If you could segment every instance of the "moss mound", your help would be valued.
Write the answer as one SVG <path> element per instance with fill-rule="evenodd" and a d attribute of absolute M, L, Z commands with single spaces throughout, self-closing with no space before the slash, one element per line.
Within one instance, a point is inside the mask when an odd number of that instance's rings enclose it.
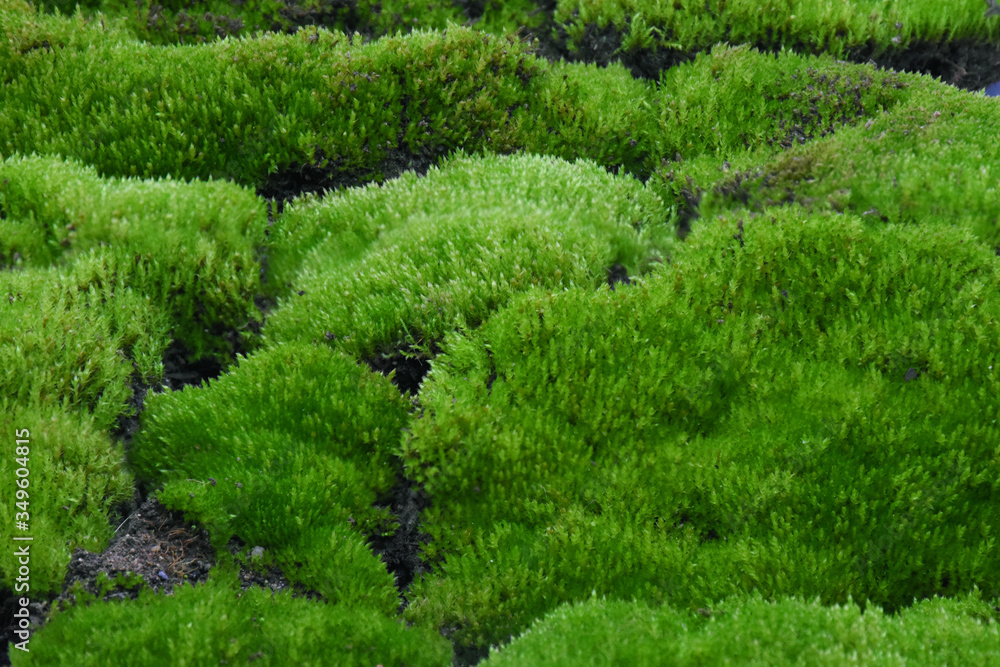
<path fill-rule="evenodd" d="M 628 290 L 533 292 L 514 300 L 479 330 L 448 338 L 421 393 L 423 417 L 414 421 L 404 446 L 406 465 L 432 498 L 425 520 L 440 573 L 424 581 L 407 613 L 415 620 L 456 626 L 469 644 L 497 643 L 560 602 L 599 593 L 693 606 L 751 589 L 769 595 L 818 595 L 828 605 L 854 596 L 894 610 L 923 597 L 979 587 L 996 596 L 997 562 L 991 528 L 997 521 L 996 423 L 998 303 L 987 297 L 1000 283 L 996 256 L 967 232 L 890 225 L 870 227 L 846 215 L 807 216 L 781 209 L 767 217 L 722 220 L 696 229 L 667 265 Z"/>
<path fill-rule="evenodd" d="M 492 653 L 483 665 L 568 665 L 651 664 L 691 665 L 714 664 L 775 665 L 839 665 L 859 662 L 875 665 L 960 663 L 986 665 L 1000 657 L 1000 638 L 997 621 L 998 612 L 976 594 L 958 599 L 934 599 L 921 602 L 895 616 L 884 615 L 880 609 L 869 607 L 862 612 L 855 604 L 826 606 L 790 598 L 771 603 L 758 598 L 727 601 L 711 609 L 701 608 L 694 612 L 682 612 L 669 607 L 651 608 L 644 604 L 599 599 L 558 607 L 509 645 Z"/>

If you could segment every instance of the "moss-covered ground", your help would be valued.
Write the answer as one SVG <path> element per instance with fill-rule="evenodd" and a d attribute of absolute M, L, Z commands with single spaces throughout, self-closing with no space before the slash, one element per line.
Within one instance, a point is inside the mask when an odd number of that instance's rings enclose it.
<path fill-rule="evenodd" d="M 994 1 L 521 0 L 517 1 L 151 0 L 0 1 L 0 600 L 7 660 L 16 665 L 912 664 L 998 664 L 1000 650 L 1000 102 L 982 91 L 1000 78 L 1000 9 Z"/>

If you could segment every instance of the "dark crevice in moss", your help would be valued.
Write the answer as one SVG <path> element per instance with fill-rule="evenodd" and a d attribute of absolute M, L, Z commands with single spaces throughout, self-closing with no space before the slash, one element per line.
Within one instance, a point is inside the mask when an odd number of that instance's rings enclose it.
<path fill-rule="evenodd" d="M 677 233 L 679 239 L 683 240 L 690 233 L 693 221 L 699 218 L 699 209 L 704 190 L 695 184 L 690 176 L 686 176 L 687 185 L 679 191 L 682 199 L 677 213 L 678 229 Z"/>
<path fill-rule="evenodd" d="M 134 434 L 139 428 L 139 416 L 144 406 L 144 400 L 151 386 L 147 383 L 141 374 L 134 371 L 129 381 L 133 393 L 128 402 L 128 409 L 132 414 L 123 413 L 118 416 L 115 427 L 109 433 L 113 440 L 121 440 L 127 450 Z"/>
<path fill-rule="evenodd" d="M 489 647 L 463 646 L 464 645 L 453 644 L 454 655 L 453 662 L 453 667 L 471 667 L 487 659 L 489 655 Z M 443 632 L 442 633 L 447 639 L 448 635 Z"/>
<path fill-rule="evenodd" d="M 273 301 L 257 294 L 253 300 L 261 319 L 250 318 L 238 327 L 222 322 L 205 322 L 201 324 L 210 338 L 221 344 L 217 349 L 221 349 L 221 354 L 204 354 L 195 358 L 194 352 L 180 340 L 174 340 L 163 353 L 164 378 L 164 387 L 169 390 L 176 390 L 188 385 L 197 386 L 208 380 L 215 379 L 230 365 L 238 363 L 240 356 L 247 356 L 255 346 L 254 342 L 261 332 L 266 313 L 273 305 Z M 204 311 L 200 302 L 196 302 L 195 320 L 200 322 Z"/>
<path fill-rule="evenodd" d="M 978 42 L 968 39 L 957 39 L 952 41 L 938 42 L 915 40 L 906 48 L 878 54 L 878 47 L 871 44 L 851 50 L 847 59 L 856 62 L 873 62 L 881 68 L 929 75 L 943 82 L 964 90 L 978 90 L 1000 79 L 1000 45 Z"/>
<path fill-rule="evenodd" d="M 432 341 L 429 348 L 430 356 L 425 351 L 406 344 L 380 351 L 363 360 L 373 371 L 381 373 L 387 377 L 395 370 L 392 381 L 401 392 L 416 396 L 424 378 L 430 370 L 430 359 L 442 352 L 436 341 Z"/>
<path fill-rule="evenodd" d="M 610 22 L 603 30 L 595 24 L 585 25 L 583 37 L 574 50 L 569 49 L 570 38 L 564 25 L 553 20 L 556 2 L 538 2 L 539 8 L 546 12 L 547 18 L 543 26 L 536 30 L 528 29 L 524 31 L 524 40 L 529 43 L 537 39 L 538 43 L 534 51 L 536 56 L 550 61 L 585 62 L 605 67 L 614 62 L 619 62 L 631 71 L 633 78 L 658 79 L 661 72 L 694 59 L 701 49 L 683 50 L 666 47 L 659 47 L 655 49 L 641 49 L 619 54 L 623 35 Z"/>
<path fill-rule="evenodd" d="M 420 531 L 420 513 L 430 505 L 429 498 L 422 486 L 404 476 L 401 472 L 397 472 L 396 483 L 387 497 L 380 500 L 375 506 L 381 508 L 388 508 L 400 526 L 388 537 L 375 534 L 368 536 L 368 543 L 376 555 L 380 557 L 394 578 L 401 597 L 400 614 L 410 602 L 404 596 L 415 577 L 430 570 L 420 557 L 420 545 L 430 538 Z M 401 462 L 398 469 L 402 469 Z"/>
<path fill-rule="evenodd" d="M 282 568 L 274 566 L 263 567 L 254 563 L 255 557 L 255 550 L 263 550 L 263 547 L 248 544 L 235 535 L 228 542 L 226 549 L 238 567 L 239 571 L 238 578 L 241 589 L 246 590 L 253 587 L 267 588 L 273 592 L 279 592 L 290 588 L 292 597 L 303 597 L 309 600 L 316 600 L 326 603 L 328 599 L 317 591 L 310 589 L 298 582 L 292 582 L 286 577 Z"/>
<path fill-rule="evenodd" d="M 330 161 L 321 149 L 316 149 L 314 164 L 294 164 L 269 176 L 264 184 L 256 188 L 256 193 L 264 199 L 275 201 L 278 216 L 284 212 L 284 204 L 307 193 L 316 193 L 320 198 L 331 192 L 396 178 L 406 171 L 412 171 L 424 176 L 430 167 L 436 165 L 446 153 L 446 149 L 425 147 L 415 152 L 405 148 L 393 148 L 388 150 L 385 157 L 374 167 L 346 168 L 341 157 Z"/>
<path fill-rule="evenodd" d="M 452 6 L 459 8 L 471 23 L 477 21 L 484 15 L 486 0 L 452 0 Z"/>
<path fill-rule="evenodd" d="M 173 42 L 168 33 L 176 33 L 178 44 L 202 44 L 215 39 L 247 37 L 258 31 L 292 35 L 302 29 L 321 27 L 331 30 L 342 30 L 348 33 L 360 32 L 369 41 L 377 36 L 368 25 L 368 17 L 358 13 L 356 0 L 324 0 L 319 3 L 304 2 L 300 0 L 284 0 L 284 6 L 279 8 L 276 13 L 266 13 L 261 16 L 261 23 L 247 24 L 239 14 L 245 4 L 244 0 L 230 0 L 234 14 L 214 14 L 204 11 L 208 3 L 189 0 L 184 7 L 177 7 L 175 2 L 167 10 L 178 11 L 171 22 L 163 12 L 165 8 L 155 0 L 139 0 L 135 16 L 151 34 L 158 34 Z M 207 29 L 211 35 L 202 34 Z"/>
<path fill-rule="evenodd" d="M 731 206 L 737 204 L 743 207 L 751 206 L 753 200 L 752 185 L 756 183 L 764 176 L 764 171 L 761 167 L 753 170 L 735 172 L 731 178 L 721 182 L 713 187 L 713 193 L 720 197 L 725 206 Z"/>
<path fill-rule="evenodd" d="M 611 290 L 614 291 L 616 284 L 621 284 L 628 285 L 632 283 L 628 275 L 626 267 L 620 264 L 615 264 L 608 269 L 608 275 L 607 282 Z"/>
<path fill-rule="evenodd" d="M 217 357 L 213 356 L 196 359 L 191 359 L 191 353 L 185 345 L 178 341 L 174 341 L 164 353 L 163 358 L 165 388 L 171 390 L 179 390 L 186 386 L 198 386 L 211 379 L 215 379 L 221 375 L 223 367 Z"/>
<path fill-rule="evenodd" d="M 412 171 L 422 176 L 442 159 L 448 151 L 445 147 L 422 146 L 413 151 L 404 142 L 405 132 L 411 121 L 408 112 L 410 98 L 403 95 L 400 128 L 397 134 L 396 146 L 387 149 L 384 157 L 374 167 L 351 167 L 340 157 L 329 158 L 319 146 L 314 149 L 314 158 L 312 163 L 290 165 L 269 176 L 265 182 L 256 189 L 257 195 L 267 200 L 276 200 L 277 215 L 284 212 L 284 204 L 307 193 L 315 193 L 320 196 L 343 189 L 362 186 L 372 182 L 382 183 L 386 180 L 397 178 L 406 171 Z M 269 202 L 269 222 L 274 223 Z M 399 85 L 404 86 L 405 82 L 401 77 Z"/>
<path fill-rule="evenodd" d="M 288 21 L 290 25 L 284 32 L 292 34 L 303 28 L 314 27 L 323 27 L 332 30 L 339 29 L 348 33 L 359 32 L 369 39 L 376 37 L 367 25 L 367 18 L 359 14 L 357 8 L 357 0 L 326 0 L 304 9 L 299 3 L 292 0 L 286 0 L 286 6 L 279 9 L 279 14 Z"/>
<path fill-rule="evenodd" d="M 488 348 L 486 350 L 490 365 L 490 374 L 487 380 L 486 385 L 488 395 L 491 394 L 493 383 L 497 380 L 498 376 L 493 356 L 492 350 Z"/>
<path fill-rule="evenodd" d="M 884 46 L 872 42 L 848 50 L 845 56 L 846 61 L 862 64 L 871 63 L 881 68 L 928 75 L 964 90 L 978 90 L 1000 79 L 1000 45 L 968 39 L 958 39 L 949 41 L 914 40 L 907 47 L 886 51 Z M 550 19 L 542 30 L 525 32 L 529 40 L 539 39 L 536 56 L 551 60 L 592 63 L 605 67 L 613 62 L 619 62 L 631 71 L 634 78 L 657 80 L 663 71 L 692 60 L 701 52 L 708 51 L 709 47 L 684 50 L 658 46 L 652 49 L 639 49 L 624 53 L 619 52 L 624 31 L 620 31 L 610 23 L 602 29 L 595 24 L 587 24 L 574 53 L 569 50 L 569 36 L 564 26 Z M 751 45 L 762 53 L 778 54 L 780 46 L 772 34 L 768 40 L 759 40 Z M 804 53 L 815 53 L 817 49 L 811 44 L 786 42 L 784 47 Z"/>
<path fill-rule="evenodd" d="M 12 589 L 4 587 L 0 591 L 0 612 L 2 618 L 9 619 L 4 626 L 0 628 L 0 667 L 11 665 L 8 652 L 11 646 L 8 642 L 18 643 L 30 638 L 45 622 L 54 596 L 41 597 L 33 595 L 27 608 L 29 626 L 27 630 L 30 634 L 26 637 L 17 635 L 15 631 L 19 630 L 19 619 L 14 616 L 15 612 L 21 609 L 18 599 L 25 594 L 23 592 L 15 593 Z"/>

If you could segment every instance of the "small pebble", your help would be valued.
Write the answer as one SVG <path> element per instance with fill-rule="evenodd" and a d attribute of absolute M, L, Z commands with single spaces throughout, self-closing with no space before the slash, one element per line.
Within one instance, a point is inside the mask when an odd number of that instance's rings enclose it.
<path fill-rule="evenodd" d="M 168 575 L 163 571 L 162 570 L 158 572 L 158 576 L 165 581 L 169 579 Z"/>
<path fill-rule="evenodd" d="M 995 97 L 1000 96 L 1000 81 L 998 81 L 985 87 L 984 91 L 985 95 L 991 97 Z"/>
<path fill-rule="evenodd" d="M 258 559 L 262 557 L 264 552 L 264 548 L 260 546 L 255 546 L 251 551 L 251 559 Z"/>

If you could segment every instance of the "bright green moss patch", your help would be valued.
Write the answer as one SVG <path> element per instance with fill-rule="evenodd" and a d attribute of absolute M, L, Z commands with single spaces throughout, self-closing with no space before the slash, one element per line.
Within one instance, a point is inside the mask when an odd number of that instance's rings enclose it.
<path fill-rule="evenodd" d="M 364 543 L 363 532 L 390 533 L 394 528 L 386 511 L 372 506 L 395 483 L 395 471 L 391 462 L 409 406 L 390 382 L 337 351 L 306 343 L 277 346 L 243 360 L 238 367 L 207 386 L 148 397 L 142 431 L 135 436 L 128 460 L 139 477 L 165 485 L 159 499 L 169 508 L 180 509 L 209 528 L 215 545 L 224 545 L 234 534 L 250 545 L 263 546 L 290 579 L 309 585 L 332 601 L 360 604 L 392 613 L 399 604 L 392 577 Z"/>
<path fill-rule="evenodd" d="M 523 665 L 692 665 L 715 664 L 765 665 L 837 665 L 858 663 L 872 665 L 930 665 L 951 664 L 988 665 L 1000 659 L 1000 633 L 997 621 L 1000 616 L 976 594 L 957 599 L 924 600 L 896 616 L 885 616 L 880 609 L 869 607 L 863 611 L 853 604 L 827 606 L 795 599 L 765 601 L 758 597 L 728 600 L 698 612 L 679 611 L 668 606 L 652 608 L 642 603 L 592 599 L 576 605 L 563 605 L 541 619 L 508 646 L 492 650 L 489 659 L 482 664 L 492 667 Z"/>
<path fill-rule="evenodd" d="M 469 153 L 528 151 L 571 159 L 582 157 L 644 177 L 679 154 L 686 160 L 710 151 L 725 157 L 767 146 L 773 151 L 858 121 L 905 100 L 904 78 L 869 67 L 838 62 L 829 56 L 765 55 L 747 47 L 716 47 L 711 55 L 665 73 L 660 82 L 635 81 L 619 63 L 603 69 L 590 65 L 547 64 L 513 36 L 497 37 L 453 25 L 439 33 L 421 32 L 365 43 L 357 36 L 323 30 L 216 42 L 196 49 L 111 40 L 83 47 L 101 29 L 80 19 L 66 19 L 60 33 L 24 22 L 8 30 L 20 45 L 0 71 L 10 82 L 1 95 L 6 111 L 0 118 L 4 153 L 61 153 L 94 165 L 102 175 L 231 179 L 245 185 L 260 185 L 273 172 L 304 163 L 334 172 L 364 169 L 381 181 L 384 161 L 403 149 L 415 155 L 442 155 L 459 147 Z M 42 40 L 59 48 L 60 58 L 25 45 Z"/>
<path fill-rule="evenodd" d="M 221 664 L 288 665 L 318 666 L 323 665 L 450 665 L 451 649 L 435 632 L 407 629 L 399 622 L 367 609 L 292 598 L 288 591 L 276 594 L 259 588 L 242 589 L 225 579 L 212 578 L 197 587 L 179 586 L 171 597 L 144 590 L 136 601 L 97 602 L 75 606 L 57 614 L 32 639 L 29 653 L 10 651 L 13 665 L 77 665 L 81 667 L 115 664 L 145 665 L 160 664 L 167 655 L 172 665 Z"/>
<path fill-rule="evenodd" d="M 517 128 L 519 144 L 525 146 L 530 152 L 560 157 L 567 160 L 586 158 L 615 170 L 620 168 L 639 177 L 646 177 L 658 163 L 664 146 L 674 143 L 657 121 L 657 87 L 649 82 L 634 79 L 626 69 L 616 62 L 604 68 L 593 64 L 556 62 L 550 64 L 547 74 L 535 82 L 530 104 L 514 110 L 512 125 Z"/>
<path fill-rule="evenodd" d="M 97 30 L 84 28 L 91 22 L 82 14 L 74 14 L 72 18 L 40 11 L 39 3 L 28 0 L 6 0 L 0 9 L 0 58 L 8 67 L 19 56 L 38 50 L 46 50 L 46 43 L 51 48 L 86 50 L 97 43 L 134 42 L 133 36 L 119 26 L 119 21 L 106 17 L 102 28 L 100 19 L 95 20 Z M 87 0 L 80 3 L 86 9 Z"/>
<path fill-rule="evenodd" d="M 843 125 L 850 125 L 909 99 L 911 87 L 921 81 L 919 77 L 838 61 L 827 55 L 813 56 L 784 51 L 779 54 L 764 54 L 748 46 L 717 46 L 708 53 L 700 54 L 696 59 L 665 72 L 660 83 L 657 114 L 664 138 L 673 139 L 664 148 L 666 157 L 675 159 L 674 150 L 686 158 L 706 153 L 722 156 L 765 147 L 777 149 L 831 134 Z"/>
<path fill-rule="evenodd" d="M 316 164 L 336 170 L 375 169 L 391 150 L 439 152 L 461 143 L 468 149 L 510 146 L 509 110 L 527 102 L 529 83 L 545 69 L 512 34 L 500 38 L 453 25 L 441 33 L 423 32 L 364 43 L 361 36 L 323 30 L 216 42 L 198 47 L 159 47 L 139 42 L 95 40 L 89 48 L 62 48 L 61 41 L 49 41 L 51 48 L 30 49 L 0 61 L 0 79 L 9 84 L 0 88 L 2 154 L 58 153 L 95 166 L 101 175 L 230 180 L 255 187 L 280 168 L 295 164 Z M 101 34 L 100 25 L 91 22 L 66 33 Z"/>
<path fill-rule="evenodd" d="M 675 654 L 688 661 L 989 663 L 997 659 L 995 609 L 967 591 L 1000 595 L 999 331 L 996 106 L 928 79 L 835 60 L 941 42 L 941 48 L 984 49 L 998 34 L 976 3 L 718 3 L 560 2 L 552 18 L 533 2 L 435 3 L 209 2 L 135 7 L 123 0 L 94 0 L 69 19 L 12 0 L 0 13 L 0 399 L 8 429 L 31 429 L 33 596 L 57 591 L 72 548 L 101 549 L 109 539 L 108 514 L 129 496 L 132 472 L 169 506 L 204 524 L 221 554 L 236 536 L 246 554 L 327 598 L 324 605 L 230 589 L 216 563 L 210 586 L 122 605 L 96 604 L 59 614 L 38 637 L 36 659 L 61 664 L 174 660 L 290 664 L 447 664 L 451 657 L 441 634 L 472 653 L 505 642 L 554 613 L 492 659 L 575 663 L 600 657 L 639 664 Z M 264 328 L 266 344 L 207 386 L 149 396 L 125 466 L 112 436 L 139 402 L 132 391 L 159 383 L 168 342 L 182 341 L 196 357 L 245 347 L 257 295 L 278 301 Z M 624 65 L 547 63 L 514 35 L 495 36 L 452 21 L 483 10 L 477 29 L 553 28 L 546 53 L 581 45 L 605 61 L 621 35 Z M 438 353 L 412 402 L 358 359 Z M 244 188 L 277 194 L 373 180 L 380 184 L 298 199 L 268 226 L 261 201 Z M 405 616 L 418 630 L 398 624 L 400 563 L 418 570 Z M 387 506 L 402 475 L 415 482 L 396 522 Z M 643 80 L 662 63 L 711 47 L 691 62 Z M 385 546 L 398 582 L 365 541 Z M 0 519 L 12 526 L 17 505 L 6 496 Z M 601 595 L 633 602 L 566 605 Z M 8 584 L 17 565 L 8 553 L 0 572 Z M 684 244 L 674 237 L 699 216 Z M 633 284 L 606 284 L 627 271 Z"/>
<path fill-rule="evenodd" d="M 113 533 L 107 517 L 117 506 L 132 499 L 133 479 L 123 465 L 121 446 L 113 444 L 91 416 L 52 407 L 24 407 L 10 404 L 5 397 L 0 403 L 1 423 L 10 443 L 6 456 L 0 458 L 0 472 L 9 482 L 0 511 L 5 536 L 31 536 L 31 542 L 9 542 L 19 548 L 27 545 L 30 550 L 30 576 L 18 585 L 28 584 L 29 588 L 19 588 L 17 593 L 35 599 L 47 594 L 61 591 L 71 553 L 77 548 L 101 552 Z M 9 546 L 0 557 L 0 585 L 13 591 L 20 564 L 14 546 Z M 26 521 L 29 530 L 17 530 L 15 521 Z M 14 475 L 17 468 L 27 469 L 28 475 Z M 19 479 L 27 479 L 24 489 L 14 483 Z M 29 441 L 15 445 L 15 438 Z"/>
<path fill-rule="evenodd" d="M 631 177 L 613 176 L 590 162 L 571 164 L 556 158 L 524 155 L 472 157 L 458 156 L 419 179 L 411 174 L 383 187 L 370 186 L 293 212 L 284 236 L 278 236 L 275 253 L 281 267 L 290 267 L 324 230 L 327 235 L 304 259 L 291 294 L 273 314 L 264 332 L 269 340 L 333 341 L 355 355 L 366 355 L 383 346 L 438 338 L 458 324 L 479 324 L 514 294 L 538 285 L 557 290 L 571 285 L 594 287 L 607 280 L 609 267 L 622 263 L 633 276 L 673 241 L 661 201 Z M 280 259 L 280 248 L 286 247 L 288 259 Z"/>
<path fill-rule="evenodd" d="M 99 178 L 94 169 L 57 158 L 32 156 L 11 158 L 0 164 L 0 262 L 13 268 L 81 265 L 77 272 L 97 271 L 92 281 L 98 289 L 114 290 L 115 284 L 165 310 L 171 322 L 171 336 L 189 346 L 195 357 L 214 352 L 231 353 L 231 345 L 220 336 L 228 330 L 244 330 L 258 315 L 252 300 L 261 288 L 257 250 L 264 241 L 267 220 L 262 203 L 251 193 L 228 182 L 137 181 Z"/>
<path fill-rule="evenodd" d="M 477 331 L 449 337 L 420 395 L 424 416 L 415 420 L 403 448 L 408 471 L 432 496 L 425 515 L 430 555 L 443 560 L 439 574 L 415 584 L 411 618 L 457 629 L 458 641 L 479 646 L 505 639 L 560 601 L 581 599 L 591 592 L 689 606 L 755 589 L 766 595 L 818 595 L 824 603 L 866 598 L 893 611 L 925 596 L 968 591 L 975 585 L 996 596 L 1000 557 L 993 534 L 1000 522 L 1000 468 L 996 455 L 999 372 L 1000 273 L 995 254 L 965 232 L 890 225 L 868 229 L 851 216 L 803 216 L 792 209 L 698 227 L 666 266 L 632 289 L 530 293 L 514 300 Z"/>
<path fill-rule="evenodd" d="M 293 33 L 300 29 L 310 29 L 315 25 L 350 33 L 360 29 L 367 36 L 380 37 L 390 34 L 407 33 L 415 29 L 445 29 L 449 22 L 461 24 L 467 20 L 460 9 L 447 1 L 430 4 L 413 3 L 406 0 L 356 0 L 350 3 L 333 3 L 314 0 L 189 0 L 175 7 L 170 4 L 166 6 L 145 0 L 140 7 L 134 0 L 47 0 L 46 8 L 54 8 L 67 15 L 72 15 L 78 3 L 89 21 L 115 22 L 120 30 L 140 40 L 159 45 L 199 45 L 227 38 L 250 37 L 261 32 Z M 528 11 L 497 12 L 496 23 L 502 26 L 505 19 L 526 18 Z"/>
<path fill-rule="evenodd" d="M 944 40 L 969 39 L 985 42 L 995 41 L 1000 33 L 1000 24 L 984 20 L 985 7 L 980 0 L 960 0 L 947 4 L 927 0 L 898 3 L 881 0 L 854 0 L 838 2 L 798 2 L 791 0 L 734 0 L 706 3 L 702 0 L 683 0 L 651 3 L 645 0 L 560 0 L 553 14 L 556 22 L 564 25 L 571 51 L 577 50 L 584 38 L 586 25 L 593 24 L 603 29 L 610 24 L 623 33 L 622 52 L 670 48 L 688 51 L 706 48 L 720 42 L 759 44 L 767 48 L 779 49 L 783 46 L 806 52 L 825 52 L 835 57 L 842 57 L 857 49 L 875 47 L 879 53 L 903 49 L 918 41 L 937 43 Z"/>
<path fill-rule="evenodd" d="M 263 206 L 253 194 L 230 183 L 218 182 L 141 181 L 132 179 L 101 179 L 92 167 L 53 157 L 11 157 L 0 165 L 0 175 L 4 180 L 0 193 L 0 204 L 4 212 L 4 239 L 9 245 L 3 251 L 7 262 L 14 266 L 45 266 L 65 256 L 69 258 L 93 248 L 126 246 L 135 252 L 185 256 L 214 247 L 215 253 L 239 255 L 241 249 L 252 259 L 253 243 L 264 241 Z M 35 253 L 8 240 L 21 237 L 28 239 L 45 252 Z M 14 251 L 22 257 L 16 262 L 10 261 Z"/>
<path fill-rule="evenodd" d="M 740 194 L 734 200 L 719 196 L 708 197 L 700 210 L 706 218 L 734 205 L 760 211 L 767 206 L 793 200 L 814 211 L 843 211 L 880 221 L 948 227 L 957 226 L 970 229 L 986 244 L 1000 249 L 1000 220 L 995 207 L 1000 178 L 995 166 L 1000 156 L 997 142 L 992 140 L 1000 130 L 1000 108 L 994 99 L 955 90 L 943 84 L 930 84 L 926 90 L 918 90 L 906 104 L 826 140 L 799 147 L 762 164 L 754 174 L 746 174 L 738 188 L 729 178 L 716 176 L 718 192 Z"/>
<path fill-rule="evenodd" d="M 555 62 L 534 82 L 530 104 L 515 110 L 511 126 L 518 128 L 517 142 L 531 151 L 571 159 L 582 157 L 645 178 L 669 161 L 708 158 L 717 169 L 726 160 L 737 160 L 747 151 L 755 152 L 758 163 L 793 145 L 832 134 L 842 127 L 853 125 L 910 99 L 911 87 L 923 85 L 920 77 L 839 61 L 827 55 L 813 56 L 784 51 L 769 55 L 750 47 L 719 44 L 693 61 L 667 70 L 656 83 L 635 79 L 619 62 L 603 67 L 578 63 Z M 673 161 L 663 167 L 671 182 L 680 177 L 674 194 L 684 185 L 685 169 Z"/>
<path fill-rule="evenodd" d="M 0 410 L 10 447 L 0 466 L 9 481 L 0 513 L 9 529 L 14 527 L 16 513 L 26 513 L 33 542 L 30 585 L 33 595 L 60 590 L 71 551 L 78 547 L 97 552 L 105 547 L 110 536 L 109 514 L 132 497 L 132 479 L 123 466 L 121 449 L 107 434 L 117 426 L 119 418 L 135 414 L 129 405 L 135 382 L 154 383 L 162 377 L 161 357 L 168 342 L 168 322 L 163 312 L 130 284 L 107 253 L 90 252 L 67 267 L 30 268 L 0 272 L 0 374 Z M 15 432 L 25 429 L 30 433 L 29 453 L 25 462 L 15 464 Z M 19 567 L 11 549 L 0 562 L 3 584 L 10 585 Z M 14 470 L 22 467 L 29 472 L 28 498 L 17 497 Z"/>
<path fill-rule="evenodd" d="M 837 61 L 828 56 L 810 56 L 787 52 L 768 56 L 748 47 L 716 47 L 708 54 L 700 54 L 694 61 L 670 69 L 663 77 L 656 100 L 659 127 L 651 137 L 657 139 L 657 153 L 673 161 L 659 165 L 648 183 L 668 200 L 696 208 L 703 191 L 711 191 L 739 202 L 746 196 L 740 186 L 771 160 L 780 160 L 787 149 L 801 144 L 820 145 L 819 139 L 843 132 L 881 114 L 892 114 L 913 95 L 913 91 L 928 85 L 922 77 Z"/>
<path fill-rule="evenodd" d="M 111 429 L 132 395 L 131 380 L 136 379 L 152 382 L 162 377 L 161 357 L 168 342 L 168 321 L 157 305 L 134 288 L 106 253 L 92 252 L 69 267 L 0 272 L 0 338 L 5 344 L 0 347 L 0 394 L 9 406 L 60 407 L 92 414 L 98 430 Z"/>

